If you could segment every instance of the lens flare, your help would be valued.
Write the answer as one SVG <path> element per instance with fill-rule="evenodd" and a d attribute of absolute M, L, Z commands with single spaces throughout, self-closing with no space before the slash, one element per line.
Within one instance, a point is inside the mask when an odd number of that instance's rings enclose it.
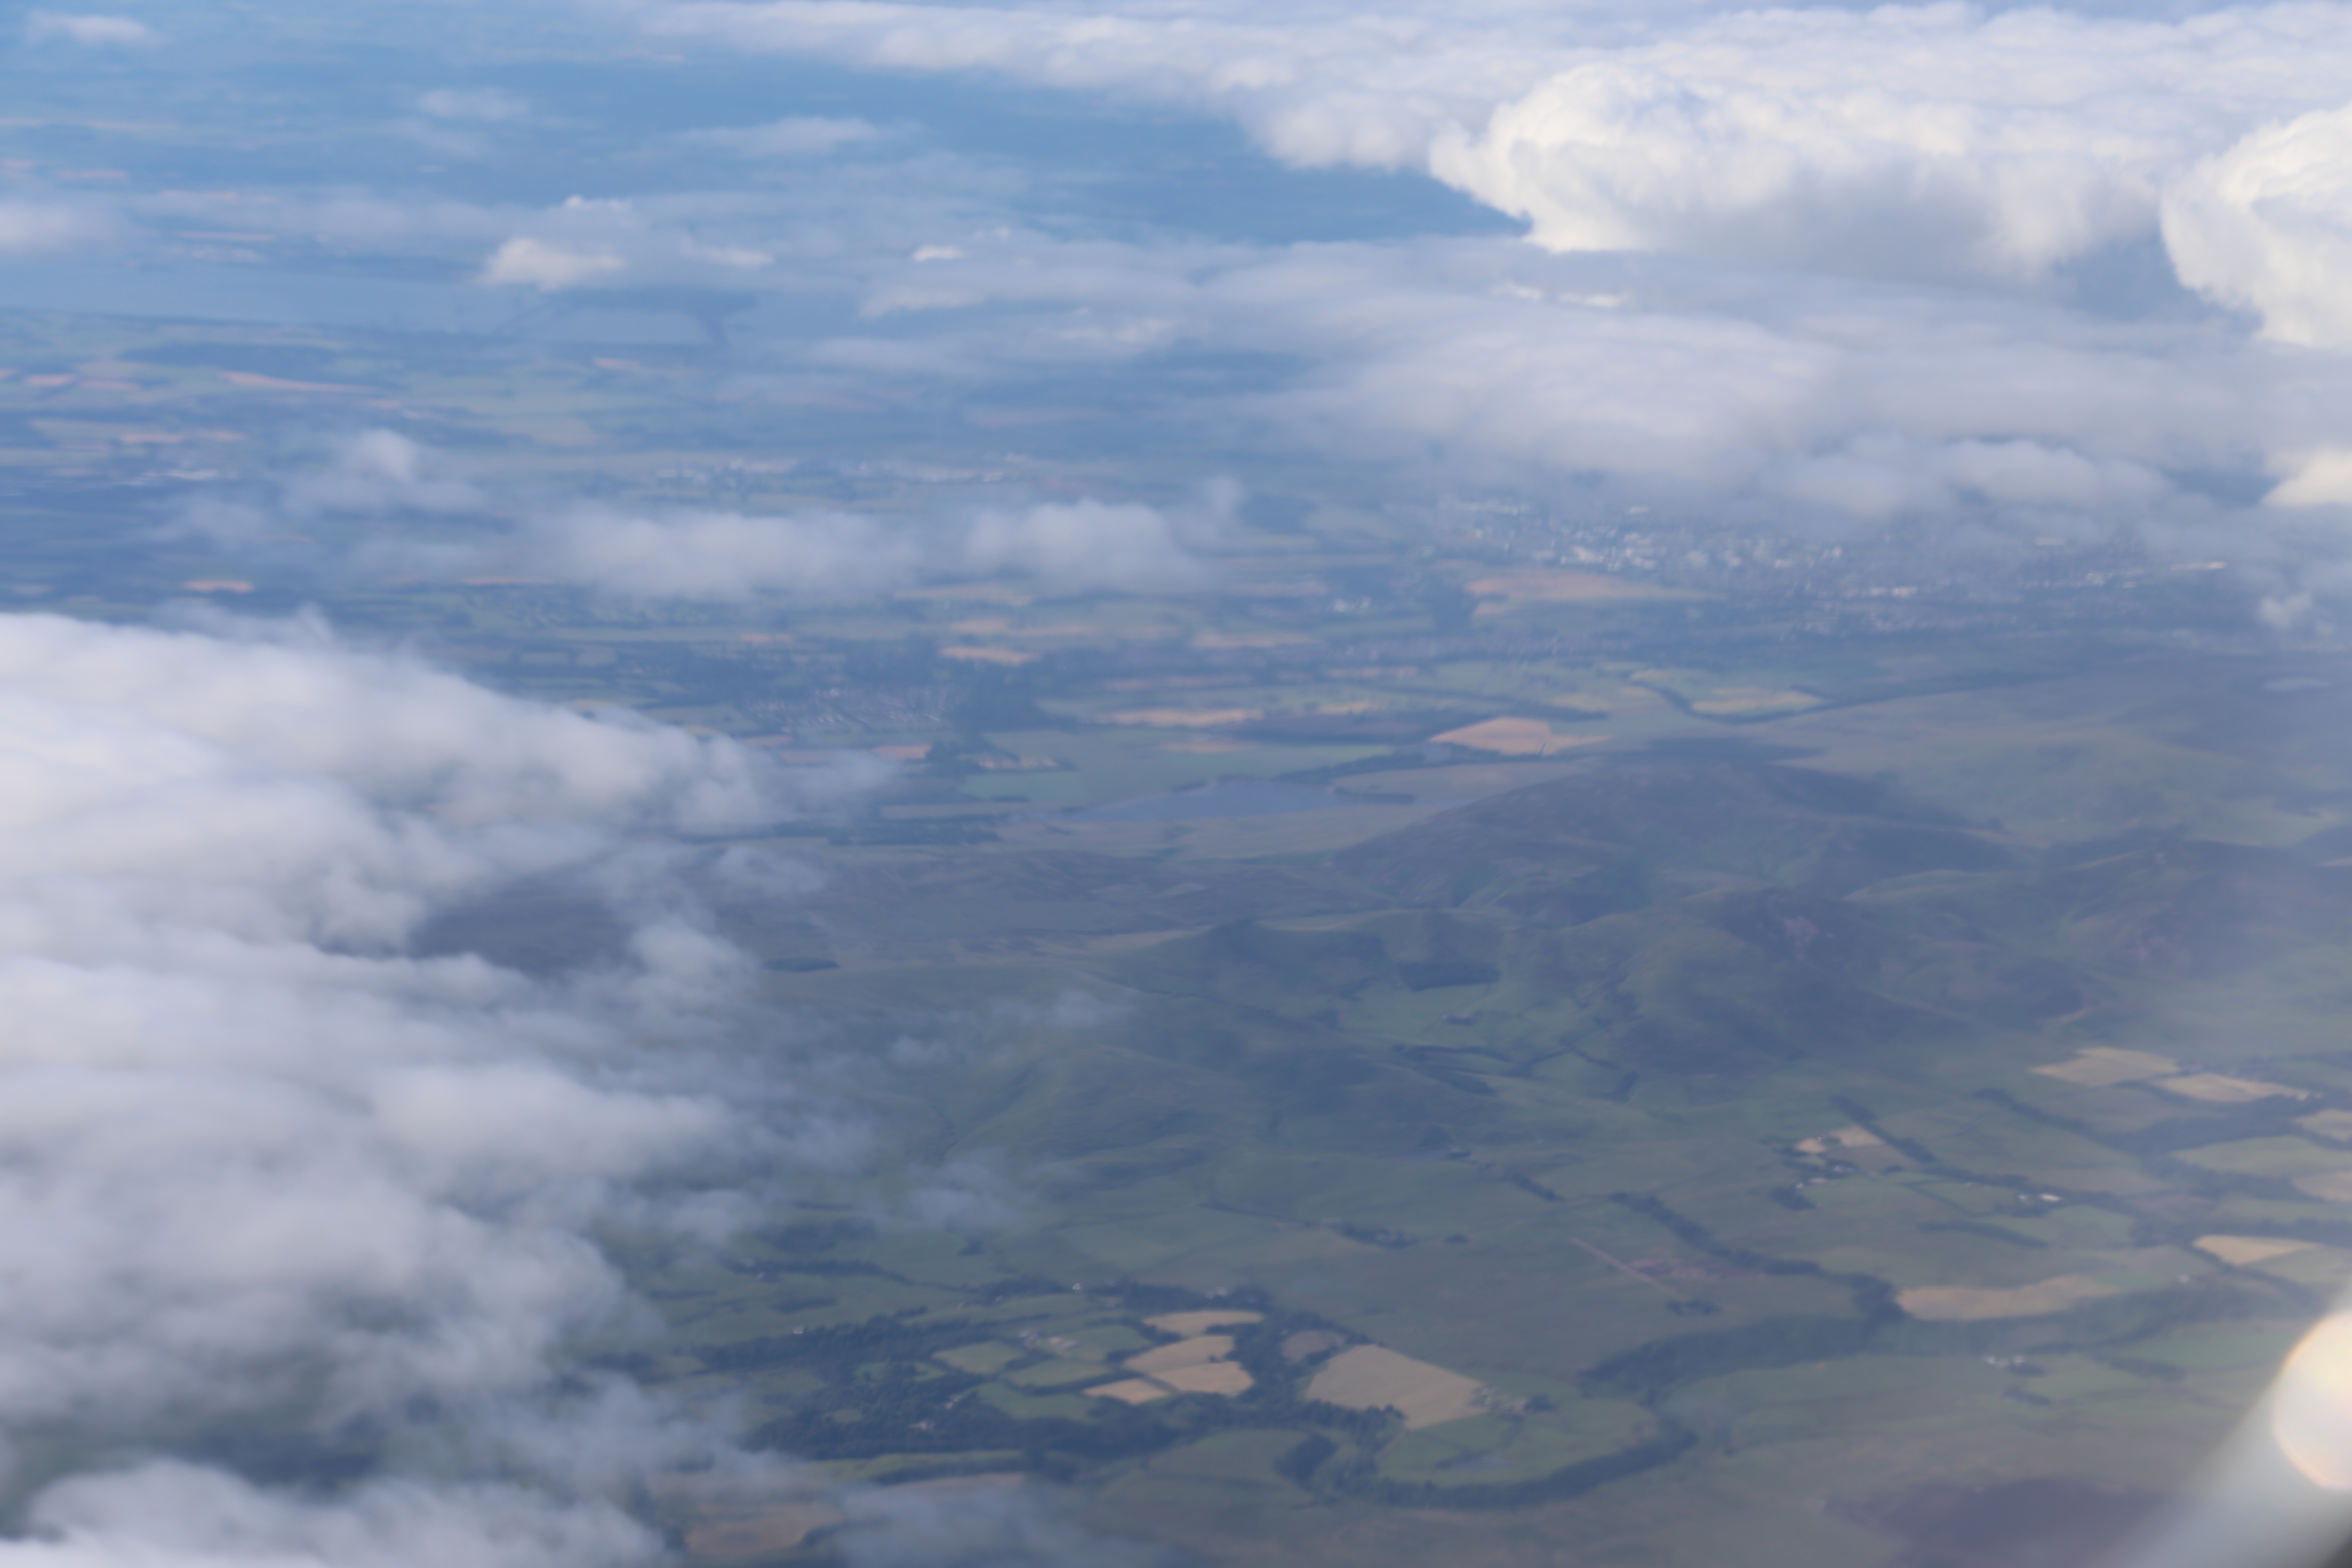
<path fill-rule="evenodd" d="M 2324 1319 L 2305 1338 L 2286 1361 L 2273 1394 L 2271 1425 L 2273 1440 L 2296 1469 L 2316 1485 L 2336 1491 L 2352 1490 L 2352 1312 L 2339 1312 Z"/>

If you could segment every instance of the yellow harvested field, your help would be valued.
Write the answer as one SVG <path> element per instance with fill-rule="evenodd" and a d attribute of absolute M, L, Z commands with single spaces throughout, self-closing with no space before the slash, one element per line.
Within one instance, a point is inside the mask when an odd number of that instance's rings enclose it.
<path fill-rule="evenodd" d="M 1217 1361 L 1155 1373 L 1151 1380 L 1181 1393 L 1201 1393 L 1232 1396 L 1252 1387 L 1254 1380 L 1249 1373 L 1238 1364 L 1228 1361 Z"/>
<path fill-rule="evenodd" d="M 2179 1073 L 2179 1063 L 2157 1054 L 2110 1047 L 2089 1047 L 2066 1062 L 2033 1068 L 2032 1072 L 2084 1087 L 2103 1087 L 2167 1077 Z"/>
<path fill-rule="evenodd" d="M 1145 1319 L 1145 1323 L 1155 1330 L 1184 1338 L 1203 1334 L 1213 1330 L 1263 1321 L 1263 1313 L 1243 1310 L 1202 1310 L 1164 1314 Z"/>
<path fill-rule="evenodd" d="M 1089 1396 L 1111 1398 L 1131 1405 L 1143 1404 L 1171 1395 L 1174 1391 L 1156 1382 L 1139 1378 L 1089 1387 L 1081 1392 Z"/>
<path fill-rule="evenodd" d="M 1017 666 L 1038 660 L 1044 656 L 1035 652 L 998 647 L 942 647 L 938 651 L 940 657 L 969 662 Z"/>
<path fill-rule="evenodd" d="M 1823 705 L 1822 699 L 1800 691 L 1766 688 L 1726 687 L 1715 689 L 1708 696 L 1690 700 L 1691 711 L 1714 718 L 1747 714 L 1797 712 Z"/>
<path fill-rule="evenodd" d="M 1230 1359 L 1234 1341 L 1228 1335 L 1202 1334 L 1139 1352 L 1126 1359 L 1124 1369 L 1139 1376 L 1085 1390 L 1087 1394 L 1137 1405 L 1180 1392 L 1232 1396 L 1253 1387 L 1253 1375 Z M 1225 1326 L 1260 1321 L 1262 1314 L 1247 1311 L 1196 1311 L 1165 1315 L 1147 1321 L 1168 1331 L 1181 1331 L 1183 1328 Z"/>
<path fill-rule="evenodd" d="M 2333 1202 L 2352 1202 L 2352 1170 L 2312 1174 L 2294 1179 L 2293 1184 L 2312 1196 Z"/>
<path fill-rule="evenodd" d="M 1585 732 L 1562 734 L 1542 720 L 1515 717 L 1499 717 L 1438 734 L 1432 741 L 1512 756 L 1545 756 L 1604 741 L 1611 737 Z"/>
<path fill-rule="evenodd" d="M 2317 1135 L 2339 1141 L 2352 1141 L 2352 1111 L 2330 1110 L 2296 1119 L 2296 1124 Z"/>
<path fill-rule="evenodd" d="M 2119 1289 L 2077 1274 L 2049 1279 L 2033 1285 L 2005 1289 L 1954 1287 L 1918 1287 L 1898 1292 L 1897 1301 L 1912 1317 L 1930 1321 L 1964 1321 L 2049 1315 L 2083 1302 L 2120 1293 Z"/>
<path fill-rule="evenodd" d="M 2284 1238 L 2216 1235 L 2198 1237 L 2193 1244 L 2197 1248 L 2231 1265 L 2243 1267 L 2313 1247 L 2313 1243 Z"/>
<path fill-rule="evenodd" d="M 1098 715 L 1096 721 L 1104 723 L 1158 728 L 1213 728 L 1251 721 L 1264 717 L 1263 710 L 1244 708 L 1203 710 L 1160 707 L 1126 710 Z"/>
<path fill-rule="evenodd" d="M 1822 1155 L 1837 1152 L 1884 1146 L 1884 1140 L 1858 1125 L 1799 1142 L 1795 1147 L 1799 1152 L 1813 1155 Z"/>
<path fill-rule="evenodd" d="M 1156 1377 L 1163 1373 L 1223 1360 L 1231 1355 L 1234 1342 L 1229 1335 L 1210 1335 L 1188 1339 L 1139 1352 L 1128 1358 L 1123 1364 L 1128 1371 Z"/>
<path fill-rule="evenodd" d="M 2275 1097 L 2305 1098 L 2306 1092 L 2277 1085 L 2208 1073 L 2162 1079 L 2153 1086 L 2177 1095 L 2215 1103 L 2245 1103 Z"/>
<path fill-rule="evenodd" d="M 1387 1406 L 1399 1410 L 1408 1429 L 1425 1427 L 1481 1414 L 1475 1399 L 1484 1387 L 1474 1380 L 1376 1345 L 1360 1345 L 1333 1358 L 1310 1383 L 1307 1397 L 1361 1411 Z"/>

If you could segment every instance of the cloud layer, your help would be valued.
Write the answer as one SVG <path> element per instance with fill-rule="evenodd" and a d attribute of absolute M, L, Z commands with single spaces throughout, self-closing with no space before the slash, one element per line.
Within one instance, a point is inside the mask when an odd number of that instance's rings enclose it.
<path fill-rule="evenodd" d="M 537 983 L 469 957 L 410 958 L 407 937 L 433 911 L 519 877 L 593 870 L 646 835 L 749 827 L 785 809 L 731 744 L 510 700 L 401 658 L 347 649 L 310 627 L 169 633 L 16 615 L 0 618 L 0 984 L 10 1004 L 0 1083 L 0 1429 L 100 1456 L 178 1448 L 184 1458 L 63 1480 L 32 1506 L 52 1541 L 0 1544 L 0 1561 L 65 1564 L 440 1562 L 495 1568 L 645 1561 L 654 1543 L 598 1494 L 589 1413 L 569 1410 L 572 1459 L 519 1439 L 579 1397 L 556 1387 L 564 1344 L 625 1323 L 626 1294 L 591 1236 L 596 1225 L 688 1223 L 693 1179 L 661 1198 L 648 1179 L 709 1170 L 763 1135 L 678 1067 L 719 1037 L 744 960 L 656 899 L 639 905 L 628 962 L 608 972 Z M 199 1462 L 214 1450 L 253 1451 L 255 1435 L 283 1434 L 295 1452 L 352 1451 L 383 1475 L 333 1501 L 297 1500 Z M 436 1480 L 430 1452 L 469 1432 L 530 1486 Z M 677 1436 L 627 1411 L 606 1425 L 646 1464 L 676 1458 Z"/>
<path fill-rule="evenodd" d="M 2316 284 L 2300 232 L 2342 210 L 2341 196 L 2287 172 L 2321 167 L 2326 122 L 2352 77 L 2352 13 L 2339 5 L 2241 6 L 2162 22 L 2036 9 L 1988 15 L 1955 5 L 1632 16 L 1624 9 L 1286 7 L 1279 18 L 1209 0 L 1151 7 L 940 6 L 801 0 L 728 5 L 704 2 L 646 8 L 654 32 L 893 69 L 988 70 L 1042 86 L 1155 97 L 1234 116 L 1276 155 L 1294 163 L 1420 169 L 1528 224 L 1537 243 L 1560 250 L 1657 250 L 1886 277 L 2035 284 L 2061 263 L 2161 233 L 2194 288 L 2262 311 L 2280 337 L 2307 342 L 2313 310 L 2273 279 L 2284 269 Z"/>
<path fill-rule="evenodd" d="M 1509 486 L 1567 516 L 1606 516 L 1636 503 L 1721 521 L 1848 529 L 1910 519 L 1946 525 L 1963 520 L 2082 536 L 2130 523 L 2250 529 L 2241 501 L 2295 475 L 2342 441 L 2351 364 L 2249 340 L 2229 321 L 2191 311 L 2116 321 L 2030 295 L 1779 274 L 1759 279 L 1698 261 L 1549 254 L 1499 238 L 1260 248 L 1077 244 L 1022 234 L 974 239 L 959 258 L 903 265 L 868 295 L 868 314 L 894 324 L 934 322 L 941 378 L 972 382 L 1093 363 L 1102 375 L 1138 374 L 1171 348 L 1202 355 L 1279 354 L 1300 368 L 1275 384 L 1218 390 L 1181 412 L 1233 448 L 1279 458 L 1307 449 L 1349 468 L 1413 476 L 1423 492 L 1467 481 Z M 2209 494 L 2211 475 L 2233 477 L 2238 500 Z"/>
<path fill-rule="evenodd" d="M 360 568 L 410 575 L 523 574 L 631 599 L 738 600 L 763 593 L 830 598 L 883 593 L 945 577 L 1013 574 L 1060 591 L 1179 592 L 1207 584 L 1211 573 L 1195 550 L 1224 528 L 1236 496 L 1224 487 L 1210 486 L 1196 505 L 1171 512 L 1140 504 L 1086 500 L 975 509 L 925 518 L 814 510 L 761 515 L 694 509 L 646 511 L 600 506 L 541 507 L 518 529 L 489 541 L 422 542 L 403 529 L 401 521 L 486 513 L 495 498 L 451 470 L 446 458 L 395 432 L 378 427 L 330 441 L 325 462 L 288 472 L 262 504 L 209 497 L 186 509 L 181 525 L 232 550 L 268 549 L 289 522 L 322 517 L 380 520 L 354 552 Z"/>

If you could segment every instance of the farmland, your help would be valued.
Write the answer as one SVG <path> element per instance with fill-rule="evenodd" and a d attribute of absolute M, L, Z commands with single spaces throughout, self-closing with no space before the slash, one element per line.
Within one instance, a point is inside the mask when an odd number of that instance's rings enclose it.
<path fill-rule="evenodd" d="M 423 350 L 383 339 L 60 318 L 16 325 L 24 376 L 0 384 L 18 538 L 9 584 L 26 606 L 126 619 L 190 598 L 272 614 L 310 604 L 357 636 L 406 640 L 495 687 L 738 737 L 809 807 L 774 828 L 681 851 L 714 927 L 756 963 L 772 1022 L 743 1050 L 858 1119 L 863 1152 L 769 1183 L 755 1223 L 707 1247 L 653 1232 L 609 1238 L 648 1314 L 579 1353 L 802 1463 L 794 1487 L 754 1496 L 677 1477 L 644 1500 L 698 1563 L 825 1563 L 856 1488 L 1064 1488 L 1093 1528 L 1228 1563 L 1620 1563 L 1874 1568 L 2007 1487 L 2047 1486 L 2068 1521 L 2183 1484 L 2352 1271 L 2352 1059 L 2341 1030 L 2352 880 L 2352 658 L 2260 637 L 2223 584 L 2147 567 L 2129 594 L 2042 569 L 1856 609 L 1895 562 L 1860 550 L 1806 595 L 1562 566 L 1574 539 L 1511 546 L 1338 493 L 1274 527 L 1234 520 L 1199 586 L 1084 593 L 1008 574 L 850 595 L 654 604 L 496 572 L 363 574 L 350 552 L 387 531 L 436 549 L 504 538 L 495 517 L 319 515 L 274 543 L 158 525 L 211 484 L 275 485 L 265 454 L 339 384 L 373 388 L 367 417 L 473 457 L 469 484 L 593 483 L 617 505 L 725 501 L 761 517 L 819 504 L 894 518 L 930 504 L 925 480 L 865 467 L 855 420 L 688 450 L 657 437 L 717 373 L 681 349 L 655 378 L 526 339 Z M 619 937 L 589 886 L 508 887 L 429 923 L 415 944 L 560 979 L 614 961 Z M 1062 485 L 1090 473 L 1083 449 L 1054 447 L 984 470 Z"/>

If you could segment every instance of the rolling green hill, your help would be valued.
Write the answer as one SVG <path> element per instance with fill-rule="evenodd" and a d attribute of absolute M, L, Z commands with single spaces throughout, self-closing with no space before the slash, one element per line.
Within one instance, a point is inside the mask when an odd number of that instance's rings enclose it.
<path fill-rule="evenodd" d="M 1436 907 L 1493 905 L 1546 923 L 1571 923 L 1656 902 L 1712 880 L 1739 879 L 1840 894 L 1890 878 L 1933 870 L 1987 870 L 2013 863 L 2012 853 L 1943 813 L 1903 799 L 1881 784 L 1802 769 L 1749 761 L 1599 760 L 1569 777 L 1491 797 L 1357 846 L 1333 858 L 1333 868 L 1362 879 L 1405 903 Z"/>

